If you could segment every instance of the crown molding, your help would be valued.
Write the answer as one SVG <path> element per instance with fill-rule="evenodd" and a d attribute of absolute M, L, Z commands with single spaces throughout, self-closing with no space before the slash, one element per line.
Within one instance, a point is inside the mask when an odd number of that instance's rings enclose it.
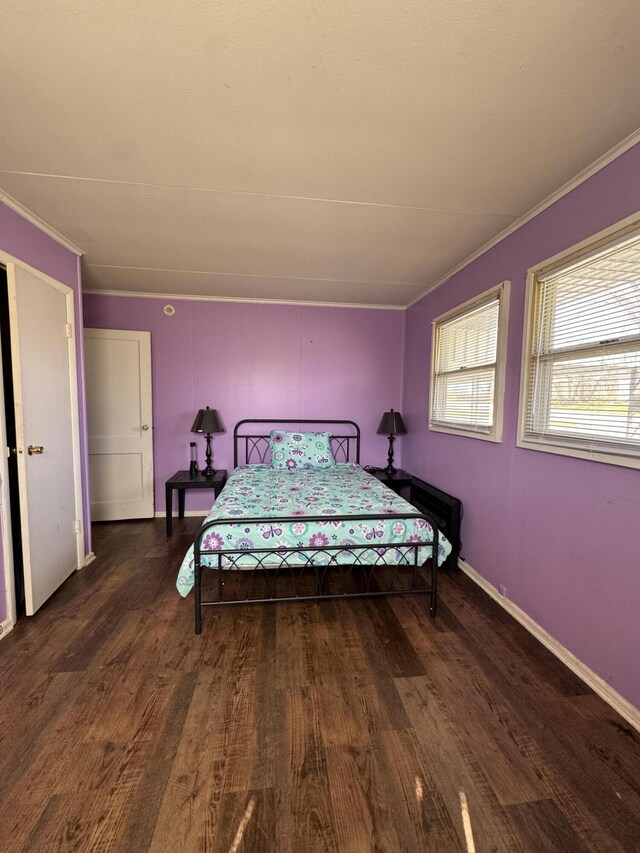
<path fill-rule="evenodd" d="M 0 201 L 4 204 L 58 243 L 76 255 L 81 256 L 86 253 L 65 237 L 55 229 L 19 202 L 0 188 Z"/>
<path fill-rule="evenodd" d="M 363 308 L 385 310 L 404 310 L 412 306 L 442 285 L 452 277 L 532 219 L 640 142 L 640 129 L 638 129 L 596 160 L 568 182 L 540 202 L 500 232 L 493 238 L 452 268 L 443 276 L 429 285 L 404 305 L 382 305 L 324 302 L 308 302 L 301 300 L 280 300 L 227 297 L 189 296 L 178 294 L 165 294 L 133 292 L 85 290 L 86 293 L 115 296 L 132 296 L 144 298 L 168 298 L 179 300 L 244 302 L 248 303 L 302 305 L 321 307 Z M 86 253 L 51 226 L 7 193 L 0 188 L 0 201 L 6 205 L 58 243 L 79 257 Z"/>
<path fill-rule="evenodd" d="M 604 154 L 570 180 L 540 202 L 481 247 L 451 269 L 446 274 L 430 285 L 406 304 L 406 308 L 409 308 L 442 285 L 452 277 L 525 224 L 573 190 L 640 142 L 640 129 L 638 129 Z"/>
<path fill-rule="evenodd" d="M 181 301 L 214 302 L 220 302 L 260 304 L 287 305 L 305 307 L 321 307 L 380 310 L 405 311 L 406 307 L 402 305 L 391 305 L 348 303 L 255 298 L 186 295 L 173 293 L 157 293 L 93 289 L 83 289 L 83 294 L 103 296 L 139 298 Z"/>

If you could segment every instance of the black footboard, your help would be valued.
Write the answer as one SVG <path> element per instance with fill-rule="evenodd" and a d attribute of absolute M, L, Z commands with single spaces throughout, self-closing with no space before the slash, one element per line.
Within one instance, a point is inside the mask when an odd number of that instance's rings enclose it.
<path fill-rule="evenodd" d="M 290 547 L 206 550 L 203 545 L 206 534 L 224 524 L 282 524 L 300 521 L 300 516 L 257 518 L 224 518 L 214 519 L 204 524 L 194 543 L 195 632 L 202 633 L 202 607 L 252 603 L 271 603 L 279 601 L 315 601 L 389 595 L 425 594 L 430 596 L 430 615 L 435 618 L 437 607 L 437 585 L 439 530 L 434 518 L 424 513 L 395 513 L 391 515 L 370 515 L 331 516 L 331 522 L 355 522 L 365 520 L 370 523 L 393 520 L 422 519 L 427 522 L 419 541 L 388 543 Z M 205 567 L 215 571 L 214 597 L 203 600 L 202 574 Z M 325 516 L 304 516 L 304 522 L 328 522 Z M 421 549 L 430 549 L 429 568 L 420 559 Z M 253 565 L 246 565 L 248 556 L 252 558 Z"/>

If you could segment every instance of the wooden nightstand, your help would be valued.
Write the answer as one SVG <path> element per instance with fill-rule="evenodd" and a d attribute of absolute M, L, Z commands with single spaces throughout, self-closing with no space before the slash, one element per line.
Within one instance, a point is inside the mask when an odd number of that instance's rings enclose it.
<path fill-rule="evenodd" d="M 393 474 L 388 474 L 385 469 L 365 469 L 371 474 L 398 494 L 407 498 L 410 490 L 413 477 L 408 473 L 398 468 Z"/>
<path fill-rule="evenodd" d="M 178 503 L 179 517 L 184 518 L 185 502 L 185 492 L 189 489 L 214 489 L 215 498 L 219 495 L 227 480 L 227 471 L 219 468 L 212 477 L 206 477 L 200 472 L 192 478 L 188 470 L 179 471 L 166 481 L 165 486 L 166 508 L 166 534 L 169 538 L 172 534 L 172 521 L 173 491 L 178 489 Z"/>

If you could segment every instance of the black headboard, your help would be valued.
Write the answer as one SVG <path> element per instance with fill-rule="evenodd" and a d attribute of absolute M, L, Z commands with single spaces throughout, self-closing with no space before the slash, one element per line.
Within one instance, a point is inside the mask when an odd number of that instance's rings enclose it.
<path fill-rule="evenodd" d="M 312 426 L 315 431 L 327 431 L 332 433 L 330 441 L 336 462 L 360 462 L 360 427 L 352 420 L 296 419 L 243 419 L 234 426 L 234 468 L 241 464 L 269 463 L 270 459 L 270 448 L 269 439 L 271 430 L 279 428 L 295 429 L 303 425 Z"/>

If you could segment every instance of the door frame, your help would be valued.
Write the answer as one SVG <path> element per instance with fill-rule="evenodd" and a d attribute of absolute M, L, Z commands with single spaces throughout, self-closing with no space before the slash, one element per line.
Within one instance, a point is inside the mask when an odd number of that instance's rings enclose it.
<path fill-rule="evenodd" d="M 82 493 L 82 471 L 80 441 L 80 423 L 76 345 L 77 335 L 83 331 L 78 328 L 75 309 L 74 290 L 38 269 L 0 249 L 0 264 L 6 267 L 10 264 L 20 267 L 65 295 L 67 319 L 71 324 L 72 334 L 68 339 L 72 445 L 75 512 L 81 528 L 76 534 L 76 570 L 83 568 L 87 560 L 84 541 L 85 523 Z M 7 611 L 6 622 L 2 623 L 3 633 L 7 633 L 16 622 L 16 607 L 14 582 L 13 543 L 11 532 L 11 513 L 9 497 L 7 443 L 5 421 L 6 400 L 0 388 L 0 448 L 2 485 L 0 489 L 2 536 L 2 546 L 4 569 L 4 585 Z M 17 341 L 14 337 L 14 319 L 10 314 L 9 321 L 11 328 L 11 354 L 16 355 Z M 20 495 L 21 503 L 25 496 Z M 0 353 L 0 370 L 2 365 Z"/>

